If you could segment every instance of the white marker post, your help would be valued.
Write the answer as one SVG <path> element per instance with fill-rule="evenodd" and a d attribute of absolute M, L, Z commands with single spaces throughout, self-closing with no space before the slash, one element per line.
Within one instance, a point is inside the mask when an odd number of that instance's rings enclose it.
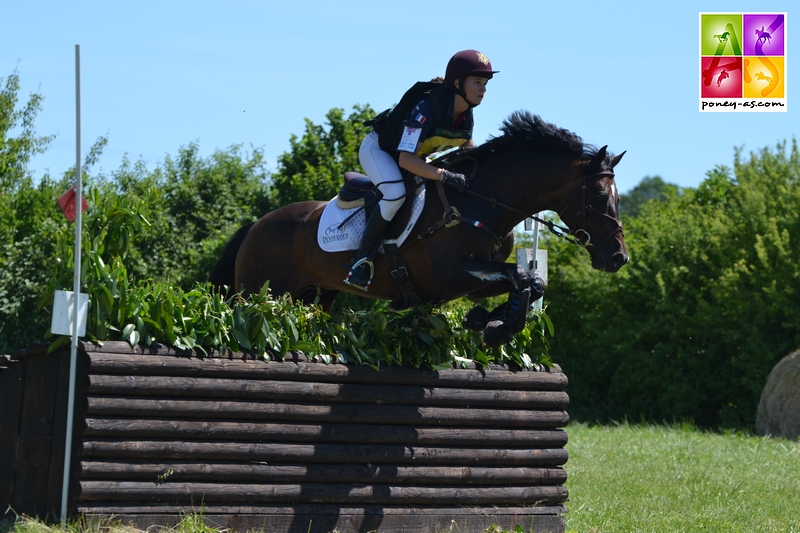
<path fill-rule="evenodd" d="M 538 245 L 540 229 L 540 224 L 538 220 L 535 220 L 533 230 L 533 244 L 534 266 L 534 271 L 539 273 L 542 268 L 546 271 L 547 269 L 547 261 L 546 250 L 544 257 L 544 264 L 540 266 L 540 251 Z M 541 311 L 543 301 L 543 297 L 535 301 L 534 307 L 536 311 Z M 540 275 L 546 283 L 547 275 Z M 537 218 L 541 217 L 541 213 L 537 213 Z"/>
<path fill-rule="evenodd" d="M 524 228 L 527 232 L 533 229 L 533 248 L 524 249 L 519 247 L 517 250 L 517 264 L 527 272 L 536 272 L 542 279 L 546 286 L 548 282 L 547 268 L 548 270 L 548 255 L 547 250 L 538 250 L 538 244 L 540 229 L 540 223 L 528 217 L 524 222 Z M 540 311 L 543 303 L 543 298 L 539 298 L 534 304 L 535 311 Z M 535 216 L 540 217 L 540 212 Z"/>
<path fill-rule="evenodd" d="M 66 524 L 71 464 L 76 379 L 77 349 L 79 334 L 80 293 L 82 214 L 81 132 L 80 65 L 80 45 L 75 44 L 76 95 L 76 164 L 75 187 L 75 232 L 74 255 L 74 277 L 72 302 L 74 306 L 72 314 L 72 331 L 70 355 L 70 366 L 64 465 L 62 485 L 61 514 L 61 523 Z"/>

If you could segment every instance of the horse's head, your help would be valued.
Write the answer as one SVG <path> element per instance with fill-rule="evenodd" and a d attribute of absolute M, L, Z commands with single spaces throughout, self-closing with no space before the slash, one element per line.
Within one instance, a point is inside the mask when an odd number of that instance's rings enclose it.
<path fill-rule="evenodd" d="M 618 215 L 619 195 L 614 179 L 613 169 L 620 161 L 625 152 L 613 158 L 607 157 L 605 145 L 594 156 L 580 163 L 581 173 L 577 180 L 579 186 L 570 188 L 571 198 L 558 214 L 571 230 L 573 234 L 586 248 L 592 258 L 592 265 L 595 269 L 607 272 L 615 272 L 628 262 L 629 257 L 623 236 L 622 225 Z"/>

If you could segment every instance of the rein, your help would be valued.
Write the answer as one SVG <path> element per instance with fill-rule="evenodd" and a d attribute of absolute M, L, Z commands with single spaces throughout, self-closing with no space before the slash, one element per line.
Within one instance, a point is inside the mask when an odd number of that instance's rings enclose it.
<path fill-rule="evenodd" d="M 600 172 L 585 176 L 583 184 L 566 206 L 558 213 L 559 217 L 575 202 L 580 194 L 585 207 L 583 214 L 582 227 L 574 231 L 567 227 L 562 226 L 536 216 L 499 201 L 495 198 L 485 196 L 468 189 L 462 192 L 486 201 L 494 208 L 498 206 L 521 215 L 525 218 L 530 218 L 544 225 L 553 234 L 575 245 L 586 248 L 592 259 L 602 246 L 622 231 L 622 225 L 620 221 L 595 208 L 586 200 L 586 196 L 588 188 L 587 184 L 590 179 L 609 177 L 613 179 L 615 175 L 612 170 L 608 169 Z M 457 209 L 449 204 L 441 182 L 436 182 L 436 188 L 442 204 L 445 209 L 443 217 L 424 232 L 417 235 L 417 241 L 422 239 L 444 226 L 449 227 L 458 223 L 463 222 L 476 227 L 490 234 L 495 239 L 495 248 L 498 250 L 504 238 L 478 220 L 470 219 L 462 216 Z M 591 235 L 586 229 L 586 219 L 589 212 L 598 214 L 615 222 L 617 229 L 609 234 L 599 245 L 594 246 L 591 241 Z M 477 160 L 469 156 L 465 156 L 448 163 L 446 167 L 451 167 L 456 163 L 471 161 L 475 163 L 467 179 L 469 183 L 477 172 Z M 397 251 L 398 253 L 416 241 L 407 241 Z M 585 239 L 578 238 L 580 234 L 585 235 Z M 419 182 L 418 187 L 423 185 Z M 589 249 L 590 245 L 594 250 Z"/>
<path fill-rule="evenodd" d="M 530 218 L 546 226 L 551 233 L 573 244 L 586 248 L 591 247 L 591 236 L 586 229 L 586 215 L 590 211 L 601 215 L 614 221 L 618 228 L 613 232 L 598 246 L 593 251 L 589 251 L 591 257 L 610 239 L 623 230 L 620 221 L 593 207 L 586 199 L 587 184 L 590 179 L 605 177 L 614 178 L 614 173 L 609 169 L 584 177 L 584 183 L 567 205 L 558 213 L 559 217 L 574 203 L 579 194 L 583 196 L 582 200 L 585 205 L 585 209 L 583 213 L 582 227 L 574 231 L 566 227 L 558 225 L 553 222 L 525 212 L 514 207 L 498 201 L 494 198 L 487 197 L 470 190 L 463 191 L 466 193 L 489 202 L 493 208 L 499 206 L 521 215 L 526 218 Z M 577 236 L 582 233 L 586 236 L 585 240 L 580 240 Z M 474 170 L 470 178 L 476 173 Z"/>

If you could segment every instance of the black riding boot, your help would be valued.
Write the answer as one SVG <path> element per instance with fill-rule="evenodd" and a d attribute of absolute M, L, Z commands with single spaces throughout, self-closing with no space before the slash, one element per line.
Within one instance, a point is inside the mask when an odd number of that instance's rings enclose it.
<path fill-rule="evenodd" d="M 384 234 L 390 222 L 385 220 L 382 216 L 378 207 L 371 215 L 367 223 L 356 258 L 353 261 L 353 265 L 347 276 L 344 280 L 345 283 L 359 288 L 367 292 L 372 279 L 374 271 L 372 260 L 380 245 Z"/>

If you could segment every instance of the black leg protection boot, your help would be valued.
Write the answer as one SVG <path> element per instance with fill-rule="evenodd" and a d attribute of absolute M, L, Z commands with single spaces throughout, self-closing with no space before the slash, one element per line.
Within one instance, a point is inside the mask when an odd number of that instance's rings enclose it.
<path fill-rule="evenodd" d="M 390 222 L 385 220 L 382 216 L 378 207 L 371 215 L 367 223 L 356 258 L 353 261 L 353 265 L 344 282 L 352 286 L 357 287 L 367 292 L 373 277 L 374 271 L 372 260 L 379 247 L 385 232 Z"/>
<path fill-rule="evenodd" d="M 512 290 L 506 303 L 493 311 L 492 315 L 502 308 L 504 312 L 503 320 L 492 320 L 491 315 L 489 321 L 484 330 L 483 339 L 485 344 L 489 347 L 498 347 L 509 342 L 514 339 L 515 335 L 524 329 L 527 319 L 527 313 L 530 305 L 531 289 L 529 286 L 522 290 L 516 289 Z"/>
<path fill-rule="evenodd" d="M 524 328 L 527 321 L 527 314 L 530 305 L 531 287 L 527 287 L 521 291 L 517 289 L 511 291 L 506 309 L 506 314 L 504 322 L 509 327 L 511 332 L 515 334 L 520 332 Z"/>

